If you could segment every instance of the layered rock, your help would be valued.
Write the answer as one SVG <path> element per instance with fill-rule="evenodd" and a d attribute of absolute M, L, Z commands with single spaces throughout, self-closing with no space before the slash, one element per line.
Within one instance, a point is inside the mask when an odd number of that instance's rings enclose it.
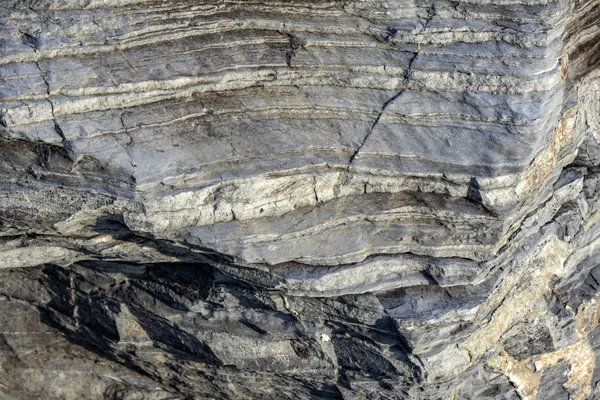
<path fill-rule="evenodd" d="M 3 327 L 0 337 L 0 397 L 11 399 L 335 398 L 584 399 L 597 397 L 599 344 L 600 142 L 600 4 L 596 1 L 399 1 L 213 2 L 133 0 L 90 1 L 12 0 L 1 4 L 0 109 L 0 303 Z"/>

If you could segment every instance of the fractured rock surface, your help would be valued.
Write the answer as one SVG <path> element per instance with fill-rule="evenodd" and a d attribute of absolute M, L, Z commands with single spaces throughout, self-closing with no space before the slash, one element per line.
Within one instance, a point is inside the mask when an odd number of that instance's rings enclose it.
<path fill-rule="evenodd" d="M 406 0 L 379 1 L 5 0 L 0 7 L 0 399 L 382 399 L 592 399 L 600 396 L 600 12 L 598 0 Z"/>

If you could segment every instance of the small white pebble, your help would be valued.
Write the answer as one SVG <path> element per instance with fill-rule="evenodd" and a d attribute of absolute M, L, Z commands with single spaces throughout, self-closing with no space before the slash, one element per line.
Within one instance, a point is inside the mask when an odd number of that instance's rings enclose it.
<path fill-rule="evenodd" d="M 170 176 L 163 179 L 161 183 L 166 186 L 173 186 L 177 185 L 177 178 L 178 177 Z"/>
<path fill-rule="evenodd" d="M 320 340 L 324 342 L 329 342 L 331 340 L 330 336 L 324 333 L 323 332 L 320 336 Z"/>

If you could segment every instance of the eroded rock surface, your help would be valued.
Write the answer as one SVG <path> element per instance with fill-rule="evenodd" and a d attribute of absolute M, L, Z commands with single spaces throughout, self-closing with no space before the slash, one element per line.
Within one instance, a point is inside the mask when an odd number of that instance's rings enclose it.
<path fill-rule="evenodd" d="M 0 399 L 6 399 L 509 399 L 591 399 L 600 396 L 600 84 L 600 3 L 596 0 L 341 1 L 43 0 L 5 0 L 0 2 Z"/>

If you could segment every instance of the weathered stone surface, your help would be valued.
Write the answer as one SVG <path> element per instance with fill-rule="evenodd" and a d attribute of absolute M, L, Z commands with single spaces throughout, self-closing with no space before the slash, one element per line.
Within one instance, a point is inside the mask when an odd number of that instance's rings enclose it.
<path fill-rule="evenodd" d="M 600 397 L 600 198 L 600 3 L 595 0 L 344 1 L 6 0 L 0 8 L 0 399 L 260 399 L 329 398 L 358 399 L 590 399 Z"/>

